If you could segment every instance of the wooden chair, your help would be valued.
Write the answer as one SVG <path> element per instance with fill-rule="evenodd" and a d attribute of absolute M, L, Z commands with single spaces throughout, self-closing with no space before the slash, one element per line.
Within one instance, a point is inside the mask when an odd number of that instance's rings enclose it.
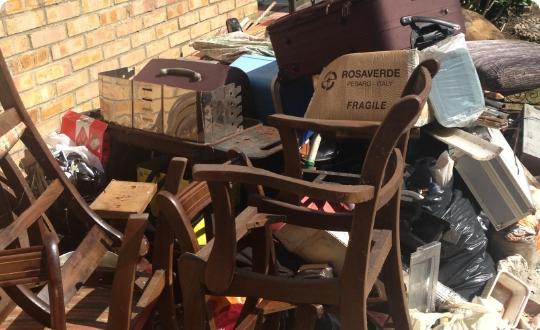
<path fill-rule="evenodd" d="M 62 318 L 63 302 L 68 303 L 96 270 L 106 252 L 114 245 L 122 245 L 122 249 L 127 250 L 132 244 L 127 242 L 123 244 L 123 235 L 101 219 L 89 207 L 59 167 L 25 109 L 16 89 L 2 54 L 0 52 L 0 102 L 4 110 L 0 115 L 0 167 L 3 173 L 0 177 L 0 249 L 3 260 L 20 260 L 20 264 L 13 264 L 14 269 L 28 265 L 30 271 L 19 274 L 20 280 L 15 279 L 0 269 L 5 276 L 6 282 L 0 282 L 7 295 L 31 317 L 43 325 L 61 329 L 64 322 Z M 75 216 L 70 221 L 82 228 L 86 227 L 89 231 L 61 268 L 57 262 L 57 244 L 59 240 L 52 222 L 47 218 L 46 211 L 57 201 L 63 201 Z M 44 172 L 49 185 L 41 195 L 36 198 L 20 170 L 10 156 L 9 152 L 19 140 L 23 143 Z M 113 321 L 115 329 L 128 329 L 130 324 L 122 307 L 119 317 L 123 317 L 121 321 Z M 129 306 L 130 291 L 124 291 L 113 299 L 118 304 L 121 298 L 122 306 Z M 28 281 L 38 282 L 45 281 L 47 285 L 40 290 L 29 290 Z M 127 257 L 121 257 L 129 262 L 120 266 L 129 268 L 118 270 L 124 275 L 130 272 L 132 260 Z M 151 283 L 159 282 L 163 272 L 156 271 Z M 48 260 L 45 266 L 40 260 Z M 153 299 L 160 295 L 151 294 Z M 116 311 L 111 317 L 116 318 Z"/>
<path fill-rule="evenodd" d="M 156 243 L 154 259 L 162 264 L 153 266 L 166 268 L 166 286 L 165 291 L 168 298 L 162 299 L 160 308 L 172 309 L 174 304 L 174 295 L 173 270 L 170 263 L 175 257 L 173 252 L 175 243 L 178 249 L 178 255 L 185 253 L 198 253 L 202 250 L 209 251 L 213 243 L 212 224 L 210 220 L 212 216 L 210 191 L 206 182 L 194 181 L 181 190 L 180 186 L 188 162 L 186 158 L 175 157 L 171 161 L 168 169 L 164 186 L 158 194 L 156 199 L 160 213 L 157 229 L 157 233 L 161 238 L 159 244 Z M 260 301 L 257 297 L 247 298 L 244 310 L 239 323 L 246 328 L 258 327 L 262 321 L 262 317 L 294 308 L 294 305 L 271 301 Z M 209 244 L 202 246 L 198 243 L 194 228 L 196 221 L 200 219 L 204 214 L 206 238 Z M 229 154 L 234 160 L 252 167 L 250 160 L 244 155 L 233 151 Z M 271 264 L 273 260 L 265 259 L 256 266 L 262 273 Z M 206 320 L 211 328 L 215 328 L 212 311 L 206 309 Z M 236 242 L 246 238 L 248 230 L 240 229 L 236 234 Z M 256 233 L 251 237 L 255 239 L 265 234 L 264 230 Z M 258 187 L 251 187 L 251 193 L 259 193 Z M 255 254 L 264 250 L 254 249 Z M 309 318 L 311 314 L 304 317 Z"/>
<path fill-rule="evenodd" d="M 360 173 L 345 173 L 324 171 L 315 169 L 303 169 L 299 149 L 300 148 L 297 137 L 297 132 L 310 130 L 322 135 L 323 139 L 341 140 L 352 139 L 371 139 L 379 127 L 381 122 L 370 121 L 330 120 L 312 119 L 281 114 L 268 116 L 267 121 L 268 124 L 276 127 L 279 131 L 283 149 L 284 165 L 284 174 L 293 177 L 317 182 L 326 181 L 337 181 L 344 182 L 358 180 L 360 179 Z M 410 79 L 402 92 L 402 97 L 409 95 L 419 95 L 422 99 L 427 95 L 421 95 L 423 86 L 422 81 L 417 79 Z M 408 132 L 400 137 L 397 145 L 404 157 L 406 156 L 407 146 L 409 136 Z M 433 60 L 429 60 L 422 63 L 421 67 L 428 69 L 431 75 L 435 75 L 438 70 L 438 64 Z M 274 102 L 279 107 L 279 97 L 274 96 Z"/>
<path fill-rule="evenodd" d="M 305 181 L 298 178 L 301 174 L 297 165 L 287 164 L 289 176 L 278 175 L 261 169 L 230 165 L 194 165 L 193 176 L 195 180 L 207 182 L 211 196 L 215 218 L 215 237 L 212 249 L 203 249 L 197 253 L 187 253 L 181 256 L 179 267 L 185 311 L 184 325 L 188 329 L 204 329 L 204 294 L 257 297 L 300 304 L 325 304 L 338 306 L 343 329 L 367 329 L 367 312 L 368 296 L 378 277 L 383 281 L 388 299 L 384 302 L 392 319 L 392 324 L 386 324 L 397 329 L 410 329 L 410 325 L 402 275 L 399 239 L 399 221 L 400 187 L 404 170 L 403 143 L 417 118 L 430 90 L 432 76 L 438 69 L 437 63 L 431 61 L 419 66 L 408 81 L 406 93 L 393 107 L 383 122 L 379 125 L 344 122 L 318 121 L 320 130 L 333 128 L 338 136 L 356 136 L 375 131 L 361 173 L 362 181 L 355 185 L 344 185 Z M 292 279 L 236 269 L 234 259 L 236 244 L 236 233 L 249 227 L 252 222 L 268 225 L 275 221 L 276 214 L 281 222 L 323 230 L 349 231 L 349 243 L 346 251 L 345 262 L 339 278 L 315 280 Z M 306 195 L 315 199 L 355 204 L 352 213 L 325 213 L 257 194 L 250 196 L 250 205 L 237 215 L 231 202 L 230 183 L 261 185 L 296 195 Z M 299 129 L 308 129 L 308 124 L 302 124 Z"/>

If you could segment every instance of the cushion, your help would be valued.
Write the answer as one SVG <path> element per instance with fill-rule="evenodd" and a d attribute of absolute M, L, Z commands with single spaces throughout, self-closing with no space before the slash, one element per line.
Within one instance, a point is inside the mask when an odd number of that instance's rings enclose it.
<path fill-rule="evenodd" d="M 509 94 L 531 90 L 540 87 L 540 44 L 517 40 L 484 40 L 482 41 L 471 41 L 467 42 L 468 47 L 479 76 L 482 87 L 487 90 L 494 92 L 499 92 L 505 94 Z"/>

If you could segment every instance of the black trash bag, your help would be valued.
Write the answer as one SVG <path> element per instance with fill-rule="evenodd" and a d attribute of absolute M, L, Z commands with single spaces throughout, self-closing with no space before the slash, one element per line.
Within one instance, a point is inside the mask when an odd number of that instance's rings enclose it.
<path fill-rule="evenodd" d="M 460 190 L 454 190 L 452 201 L 449 207 L 441 218 L 449 223 L 450 228 L 443 236 L 441 243 L 441 256 L 439 272 L 439 281 L 452 289 L 468 300 L 481 293 L 487 281 L 496 275 L 496 271 L 494 261 L 487 251 L 488 240 L 484 231 L 478 214 L 469 200 L 465 198 Z"/>
<path fill-rule="evenodd" d="M 103 189 L 106 182 L 106 178 L 104 172 L 90 165 L 77 153 L 73 152 L 69 153 L 60 152 L 54 155 L 59 164 L 61 169 L 75 186 L 87 203 L 91 203 Z"/>
<path fill-rule="evenodd" d="M 441 241 L 441 255 L 439 271 L 439 282 L 451 288 L 468 300 L 481 293 L 486 282 L 496 274 L 495 265 L 487 250 L 488 241 L 482 224 L 484 219 L 474 207 L 470 200 L 463 196 L 462 191 L 453 188 L 453 182 L 448 183 L 446 187 L 441 187 L 434 182 L 429 169 L 436 161 L 432 158 L 424 158 L 417 161 L 406 181 L 407 189 L 421 193 L 425 197 L 420 203 L 419 211 L 411 212 L 411 206 L 406 203 L 402 206 L 403 212 L 401 222 L 403 227 L 407 228 L 415 238 L 422 238 L 421 243 L 427 244 L 431 242 L 430 238 Z M 437 230 L 442 231 L 440 236 L 435 235 Z M 440 220 L 448 225 L 441 226 Z M 428 226 L 433 228 L 424 228 Z"/>

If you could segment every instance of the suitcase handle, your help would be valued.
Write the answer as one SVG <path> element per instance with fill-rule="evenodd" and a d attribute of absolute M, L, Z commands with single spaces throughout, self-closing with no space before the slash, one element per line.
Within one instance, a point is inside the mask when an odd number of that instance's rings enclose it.
<path fill-rule="evenodd" d="M 455 31 L 459 31 L 462 27 L 460 25 L 445 21 L 429 17 L 419 16 L 405 16 L 400 19 L 400 23 L 404 26 L 406 26 L 410 25 L 413 29 L 417 29 L 416 23 L 426 23 L 435 24 L 449 28 Z"/>
<path fill-rule="evenodd" d="M 202 80 L 202 75 L 198 72 L 185 68 L 161 68 L 160 71 L 159 76 L 165 76 L 170 75 L 182 77 L 186 77 L 190 78 L 190 81 L 195 81 L 197 82 Z"/>

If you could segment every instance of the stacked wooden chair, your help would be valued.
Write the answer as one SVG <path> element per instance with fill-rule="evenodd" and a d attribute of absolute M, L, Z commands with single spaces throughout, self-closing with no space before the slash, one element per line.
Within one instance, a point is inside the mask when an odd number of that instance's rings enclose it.
<path fill-rule="evenodd" d="M 182 189 L 181 184 L 188 163 L 187 159 L 178 157 L 171 159 L 164 186 L 157 196 L 157 202 L 160 214 L 157 226 L 158 234 L 161 238 L 160 243 L 155 248 L 155 260 L 161 260 L 165 263 L 185 253 L 195 253 L 207 255 L 211 250 L 214 243 L 212 229 L 212 217 L 213 207 L 208 186 L 205 182 L 194 181 Z M 237 327 L 245 329 L 256 328 L 266 327 L 270 324 L 278 325 L 281 313 L 297 307 L 287 303 L 258 299 L 258 297 L 249 297 L 246 301 L 242 312 L 237 323 Z M 237 244 L 241 247 L 252 245 L 257 264 L 253 267 L 264 273 L 267 268 L 276 267 L 272 259 L 256 254 L 265 250 L 257 248 L 260 242 L 265 243 L 265 230 L 256 224 L 256 219 L 245 217 L 238 225 L 235 237 Z M 175 291 L 173 282 L 175 275 L 173 269 L 166 267 L 167 271 L 167 284 L 165 290 L 168 299 L 162 299 L 160 303 L 168 305 L 161 308 L 172 309 L 174 304 L 173 298 L 180 293 Z M 209 243 L 201 246 L 198 242 L 194 226 L 204 216 L 206 238 Z M 204 321 L 210 329 L 215 328 L 214 312 L 209 304 L 200 307 L 205 316 Z M 229 153 L 232 160 L 225 164 L 230 164 L 234 162 L 252 166 L 250 160 L 243 154 L 233 151 Z M 315 313 L 306 313 L 301 319 L 304 323 L 316 317 Z M 248 192 L 257 194 L 262 192 L 258 186 L 249 186 Z M 183 279 L 179 274 L 183 272 L 179 267 L 177 274 L 179 281 L 189 282 L 189 278 Z M 182 305 L 189 305 L 191 301 L 183 301 Z M 251 224 L 250 229 L 245 225 L 248 220 Z"/>
<path fill-rule="evenodd" d="M 256 168 L 234 165 L 194 165 L 193 178 L 208 185 L 214 211 L 215 225 L 213 246 L 191 253 L 185 253 L 180 257 L 179 270 L 185 311 L 184 324 L 186 329 L 202 329 L 206 328 L 204 307 L 206 294 L 217 295 L 255 297 L 307 306 L 314 304 L 334 305 L 338 307 L 343 329 L 367 329 L 368 296 L 378 278 L 384 283 L 387 299 L 378 303 L 392 317 L 386 326 L 398 329 L 411 329 L 402 275 L 399 235 L 400 189 L 404 167 L 404 157 L 409 132 L 420 114 L 430 90 L 432 76 L 439 70 L 436 61 L 428 61 L 421 64 L 410 77 L 403 95 L 393 107 L 383 122 L 379 123 L 321 120 L 313 120 L 276 115 L 269 118 L 269 122 L 279 127 L 285 155 L 285 176 Z M 268 232 L 273 222 L 281 222 L 323 230 L 348 231 L 350 238 L 341 277 L 328 279 L 306 279 L 284 278 L 267 271 L 248 271 L 235 268 L 235 258 L 238 233 L 257 226 L 263 226 Z M 302 180 L 302 175 L 295 129 L 304 130 L 309 129 L 338 137 L 370 137 L 371 141 L 359 179 L 355 184 L 342 185 Z M 231 184 L 242 184 L 268 187 L 287 194 L 290 198 L 283 199 L 266 196 L 260 191 L 249 196 L 249 205 L 237 213 L 232 201 Z M 350 213 L 327 213 L 300 206 L 297 201 L 300 196 L 355 205 Z M 266 258 L 272 253 L 271 242 L 267 239 L 260 247 L 259 257 Z"/>
<path fill-rule="evenodd" d="M 146 224 L 145 216 L 134 216 L 129 221 L 124 235 L 105 222 L 92 211 L 59 167 L 25 109 L 15 87 L 4 58 L 0 52 L 0 101 L 4 110 L 0 114 L 0 186 L 0 286 L 7 294 L 25 313 L 23 329 L 44 326 L 60 329 L 66 329 L 66 306 L 74 299 L 81 299 L 80 294 L 105 255 L 115 245 L 121 248 L 111 290 L 106 291 L 110 297 L 109 316 L 103 323 L 78 318 L 81 324 L 91 324 L 112 329 L 128 329 L 135 324 L 140 327 L 148 320 L 164 285 L 164 270 L 155 270 L 138 303 L 133 302 L 135 270 L 140 244 Z M 74 216 L 68 220 L 75 225 L 88 228 L 87 234 L 76 249 L 61 266 L 59 260 L 58 243 L 59 239 L 54 227 L 54 220 L 47 217 L 47 211 L 54 203 L 62 201 Z M 22 173 L 8 152 L 18 141 L 22 142 L 42 169 L 49 184 L 41 196 L 34 196 Z M 132 314 L 134 306 L 140 313 L 133 319 Z M 93 314 L 82 312 L 82 317 Z M 68 312 L 67 321 L 71 318 Z"/>

